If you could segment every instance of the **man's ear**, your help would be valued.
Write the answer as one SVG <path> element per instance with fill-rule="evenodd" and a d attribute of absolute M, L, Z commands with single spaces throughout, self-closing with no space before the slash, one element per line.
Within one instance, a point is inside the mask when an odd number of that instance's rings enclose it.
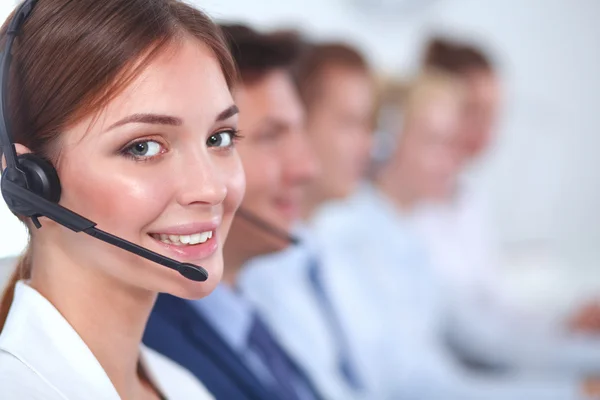
<path fill-rule="evenodd" d="M 17 154 L 18 155 L 30 153 L 32 153 L 32 151 L 28 148 L 27 147 L 17 143 L 16 145 L 15 143 L 15 147 Z M 6 159 L 4 155 L 2 155 L 2 170 L 4 170 L 5 169 L 7 165 L 6 163 Z"/>

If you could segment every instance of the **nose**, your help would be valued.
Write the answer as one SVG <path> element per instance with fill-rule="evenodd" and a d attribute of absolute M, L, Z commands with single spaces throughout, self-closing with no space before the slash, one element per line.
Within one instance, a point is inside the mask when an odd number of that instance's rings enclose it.
<path fill-rule="evenodd" d="M 285 174 L 290 182 L 298 184 L 306 184 L 316 177 L 320 169 L 319 163 L 312 146 L 305 132 L 299 132 L 295 134 L 295 140 L 291 141 L 289 148 L 287 152 L 285 167 Z"/>
<path fill-rule="evenodd" d="M 199 150 L 190 149 L 186 156 L 181 157 L 177 175 L 174 179 L 178 181 L 178 185 L 177 202 L 183 206 L 199 204 L 213 206 L 221 204 L 227 196 L 227 187 L 225 177 L 223 173 L 215 161 L 206 153 Z"/>

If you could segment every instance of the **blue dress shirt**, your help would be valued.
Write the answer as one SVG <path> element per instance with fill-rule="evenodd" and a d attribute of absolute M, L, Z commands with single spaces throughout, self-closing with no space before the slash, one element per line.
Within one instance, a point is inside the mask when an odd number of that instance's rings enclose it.
<path fill-rule="evenodd" d="M 203 299 L 191 301 L 192 306 L 207 319 L 230 347 L 239 354 L 250 370 L 268 387 L 277 392 L 282 392 L 282 398 L 290 398 L 290 394 L 286 395 L 285 389 L 291 390 L 298 399 L 315 399 L 300 375 L 294 370 L 295 366 L 291 366 L 286 363 L 287 356 L 277 342 L 255 311 L 252 305 L 241 296 L 225 284 L 220 284 L 210 295 Z M 280 361 L 277 367 L 270 366 L 269 361 L 273 360 L 273 354 L 278 355 Z M 287 373 L 284 378 L 280 379 L 281 373 Z M 269 350 L 265 352 L 260 350 L 265 348 Z M 290 387 L 281 388 L 282 385 Z"/>

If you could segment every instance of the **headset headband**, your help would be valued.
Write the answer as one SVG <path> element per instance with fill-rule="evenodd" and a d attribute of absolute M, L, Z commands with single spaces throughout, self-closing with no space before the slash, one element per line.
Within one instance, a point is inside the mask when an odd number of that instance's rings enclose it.
<path fill-rule="evenodd" d="M 18 169 L 17 157 L 15 147 L 11 136 L 10 125 L 6 108 L 10 65 L 12 57 L 12 49 L 14 41 L 20 30 L 36 4 L 38 0 L 26 0 L 17 8 L 14 15 L 7 28 L 5 35 L 5 44 L 4 49 L 1 54 L 0 67 L 0 80 L 1 84 L 0 91 L 0 145 L 2 150 L 2 154 L 6 157 L 7 166 Z"/>

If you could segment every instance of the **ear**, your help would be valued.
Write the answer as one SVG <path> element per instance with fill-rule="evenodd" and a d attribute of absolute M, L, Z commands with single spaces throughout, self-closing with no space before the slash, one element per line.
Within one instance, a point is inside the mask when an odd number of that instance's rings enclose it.
<path fill-rule="evenodd" d="M 17 143 L 16 145 L 15 143 L 15 148 L 18 156 L 19 155 L 26 154 L 28 153 L 32 153 L 32 151 L 28 148 L 27 147 Z M 3 171 L 6 167 L 6 160 L 4 154 L 2 157 L 2 169 Z"/>

